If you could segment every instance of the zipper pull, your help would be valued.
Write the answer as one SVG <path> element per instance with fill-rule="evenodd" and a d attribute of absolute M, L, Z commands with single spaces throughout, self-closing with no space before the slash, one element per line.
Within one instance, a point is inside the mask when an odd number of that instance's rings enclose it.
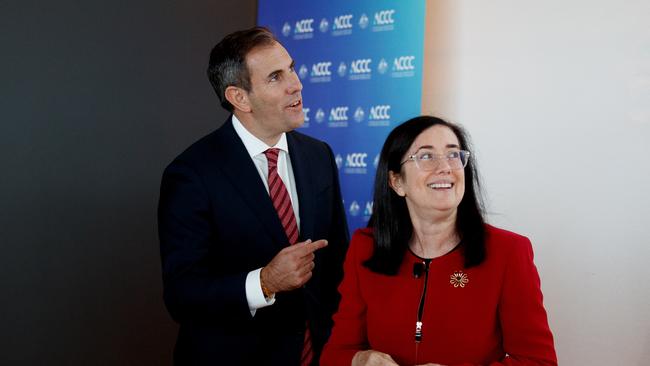
<path fill-rule="evenodd" d="M 422 323 L 421 321 L 417 321 L 416 323 L 415 336 L 415 341 L 416 343 L 420 343 L 422 338 Z"/>

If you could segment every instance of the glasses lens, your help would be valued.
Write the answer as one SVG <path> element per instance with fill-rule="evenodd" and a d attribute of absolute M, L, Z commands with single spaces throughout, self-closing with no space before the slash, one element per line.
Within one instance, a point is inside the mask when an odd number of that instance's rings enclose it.
<path fill-rule="evenodd" d="M 466 167 L 467 164 L 469 159 L 469 152 L 467 151 L 461 150 L 463 151 L 459 151 L 459 159 L 462 165 L 462 168 Z"/>
<path fill-rule="evenodd" d="M 457 151 L 449 153 L 447 156 L 447 158 L 451 167 L 456 170 L 461 169 L 462 169 L 466 166 L 468 162 L 469 154 L 467 151 L 461 150 L 462 151 Z"/>
<path fill-rule="evenodd" d="M 416 156 L 416 162 L 419 168 L 426 171 L 434 170 L 438 168 L 442 160 L 446 160 L 447 163 L 452 170 L 459 170 L 464 168 L 467 164 L 469 156 L 469 152 L 462 150 L 460 151 L 452 151 L 443 156 L 437 155 L 429 151 L 423 151 Z"/>
<path fill-rule="evenodd" d="M 435 169 L 438 164 L 438 160 L 437 156 L 430 151 L 421 151 L 416 157 L 416 162 L 419 168 L 423 170 L 428 171 Z"/>
<path fill-rule="evenodd" d="M 456 170 L 461 169 L 464 167 L 462 162 L 461 160 L 461 156 L 460 152 L 456 151 L 452 152 L 447 155 L 447 160 L 451 169 Z"/>
<path fill-rule="evenodd" d="M 468 161 L 468 153 L 465 151 L 457 151 L 453 152 L 448 155 L 448 159 L 450 162 L 451 167 L 454 169 L 463 169 L 466 165 Z"/>

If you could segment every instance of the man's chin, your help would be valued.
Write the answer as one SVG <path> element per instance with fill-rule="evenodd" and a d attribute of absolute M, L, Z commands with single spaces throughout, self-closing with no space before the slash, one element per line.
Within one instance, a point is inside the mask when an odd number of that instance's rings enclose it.
<path fill-rule="evenodd" d="M 304 115 L 302 115 L 302 116 L 294 118 L 293 117 L 290 121 L 291 128 L 294 129 L 302 127 L 304 124 Z"/>

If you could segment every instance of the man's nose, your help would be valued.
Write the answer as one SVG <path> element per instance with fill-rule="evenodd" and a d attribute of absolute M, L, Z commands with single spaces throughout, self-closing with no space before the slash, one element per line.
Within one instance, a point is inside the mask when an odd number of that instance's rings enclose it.
<path fill-rule="evenodd" d="M 290 94 L 292 94 L 301 91 L 303 87 L 301 82 L 297 73 L 293 72 L 295 73 L 290 74 L 291 76 L 289 83 L 288 92 Z"/>

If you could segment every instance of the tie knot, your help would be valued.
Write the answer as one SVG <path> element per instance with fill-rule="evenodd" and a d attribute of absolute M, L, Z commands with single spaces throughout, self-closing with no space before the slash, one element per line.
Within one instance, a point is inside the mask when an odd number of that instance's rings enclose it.
<path fill-rule="evenodd" d="M 271 149 L 267 149 L 264 153 L 266 155 L 268 162 L 269 166 L 277 166 L 277 162 L 280 149 L 276 148 L 269 148 Z"/>

